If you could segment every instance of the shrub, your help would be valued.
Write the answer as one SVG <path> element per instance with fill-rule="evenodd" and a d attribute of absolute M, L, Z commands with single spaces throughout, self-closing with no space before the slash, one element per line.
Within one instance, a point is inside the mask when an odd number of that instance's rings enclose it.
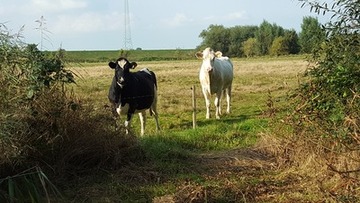
<path fill-rule="evenodd" d="M 310 4 L 312 9 L 319 13 L 328 12 L 333 13 L 334 22 L 326 24 L 324 28 L 327 34 L 327 40 L 314 50 L 309 60 L 310 65 L 304 76 L 304 81 L 294 92 L 291 105 L 294 105 L 294 111 L 287 119 L 287 124 L 291 125 L 292 134 L 281 141 L 276 141 L 274 145 L 279 146 L 275 152 L 281 163 L 287 164 L 300 174 L 306 184 L 324 193 L 324 197 L 333 199 L 338 202 L 359 202 L 359 195 L 360 162 L 358 158 L 360 154 L 360 96 L 359 92 L 360 86 L 360 42 L 358 14 L 358 2 L 349 0 L 337 1 L 331 5 L 305 0 L 301 0 L 305 5 Z M 285 129 L 287 133 L 290 131 Z"/>
<path fill-rule="evenodd" d="M 0 83 L 1 87 L 0 92 L 0 150 L 0 201 L 14 201 L 35 202 L 48 195 L 47 190 L 44 186 L 44 177 L 52 177 L 56 182 L 98 168 L 112 168 L 120 166 L 127 161 L 142 158 L 142 153 L 137 146 L 137 140 L 132 135 L 126 136 L 121 133 L 110 130 L 107 124 L 109 120 L 107 116 L 103 114 L 93 115 L 93 107 L 82 103 L 80 99 L 72 92 L 67 89 L 67 84 L 75 82 L 75 75 L 65 68 L 62 49 L 56 53 L 39 51 L 35 45 L 28 45 L 21 42 L 20 34 L 10 34 L 3 25 L 0 25 Z M 35 172 L 25 173 L 29 168 L 36 168 Z"/>
<path fill-rule="evenodd" d="M 298 97 L 300 101 L 298 112 L 304 114 L 309 121 L 316 122 L 324 131 L 324 133 L 334 138 L 338 142 L 345 142 L 351 144 L 360 144 L 357 135 L 360 132 L 348 127 L 344 126 L 346 119 L 350 119 L 354 121 L 354 126 L 359 125 L 359 113 L 357 109 L 360 104 L 359 96 L 360 82 L 360 45 L 359 24 L 353 24 L 359 29 L 348 29 L 348 24 L 352 24 L 352 21 L 345 21 L 341 23 L 335 23 L 336 29 L 333 24 L 328 24 L 326 29 L 328 38 L 319 48 L 314 51 L 309 63 L 313 64 L 306 73 L 308 81 L 300 86 Z M 338 6 L 340 10 L 333 16 L 339 15 L 338 19 L 343 19 L 342 16 L 351 16 L 355 17 L 358 15 L 351 10 L 341 10 L 344 8 L 355 6 L 353 1 L 340 1 L 334 4 L 332 8 Z M 327 9 L 318 5 L 317 9 Z"/>
<path fill-rule="evenodd" d="M 332 202 L 359 202 L 360 192 L 359 194 L 360 163 L 359 159 L 360 153 L 360 96 L 359 92 L 360 86 L 360 43 L 358 13 L 358 2 L 349 0 L 339 0 L 330 5 L 316 1 L 300 0 L 306 5 L 310 5 L 311 9 L 319 13 L 328 12 L 333 14 L 333 22 L 326 24 L 324 28 L 328 38 L 315 49 L 309 59 L 309 67 L 297 89 L 293 93 L 289 103 L 289 109 L 291 113 L 281 122 L 274 122 L 275 134 L 280 136 L 263 136 L 263 142 L 266 149 L 274 154 L 285 171 L 284 175 L 290 177 L 295 174 L 302 180 L 301 184 L 307 186 L 308 190 L 302 193 L 315 193 L 317 200 Z"/>

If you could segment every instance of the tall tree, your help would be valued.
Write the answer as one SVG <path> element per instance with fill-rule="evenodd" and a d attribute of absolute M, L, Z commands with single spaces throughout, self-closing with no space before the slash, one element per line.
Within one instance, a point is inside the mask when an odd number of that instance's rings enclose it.
<path fill-rule="evenodd" d="M 272 26 L 272 31 L 274 38 L 277 37 L 284 36 L 285 33 L 285 29 L 275 23 L 273 23 Z"/>
<path fill-rule="evenodd" d="M 298 35 L 294 29 L 290 30 L 286 30 L 284 34 L 284 38 L 287 48 L 288 55 L 289 54 L 298 54 L 300 51 L 299 39 Z"/>
<path fill-rule="evenodd" d="M 284 36 L 279 36 L 274 39 L 272 44 L 269 50 L 269 54 L 272 55 L 278 56 L 279 55 L 298 54 L 300 50 L 300 47 L 298 43 L 298 36 L 295 30 L 291 29 L 293 30 L 285 30 L 284 32 Z"/>
<path fill-rule="evenodd" d="M 301 31 L 299 35 L 299 43 L 301 47 L 301 52 L 304 53 L 311 53 L 312 50 L 321 44 L 325 39 L 325 32 L 322 30 L 321 25 L 318 21 L 318 19 L 313 17 L 304 17 L 301 26 Z"/>
<path fill-rule="evenodd" d="M 249 38 L 249 39 L 244 42 L 243 41 L 243 46 L 242 48 L 243 52 L 246 57 L 251 57 L 257 55 L 258 55 L 257 43 L 255 38 Z"/>
<path fill-rule="evenodd" d="M 287 44 L 285 40 L 285 37 L 281 36 L 280 37 L 276 37 L 273 41 L 271 47 L 269 49 L 269 54 L 273 56 L 286 55 L 288 54 L 288 48 Z"/>
<path fill-rule="evenodd" d="M 255 35 L 256 40 L 259 47 L 258 47 L 260 55 L 264 55 L 268 53 L 268 50 L 271 45 L 274 38 L 272 31 L 272 25 L 268 22 L 264 20 L 261 25 L 260 25 L 258 30 Z"/>
<path fill-rule="evenodd" d="M 226 28 L 222 25 L 210 25 L 207 29 L 202 31 L 199 36 L 199 37 L 203 38 L 203 41 L 199 48 L 211 47 L 212 49 L 221 51 L 224 54 L 228 54 L 229 47 L 231 42 L 230 41 L 230 34 L 229 29 Z"/>
<path fill-rule="evenodd" d="M 255 37 L 257 41 L 259 51 L 261 55 L 265 55 L 269 53 L 269 50 L 272 44 L 274 39 L 277 37 L 284 36 L 284 29 L 281 27 L 275 24 L 271 24 L 268 22 L 264 20 L 255 34 Z"/>
<path fill-rule="evenodd" d="M 243 49 L 243 42 L 244 42 L 250 38 L 256 37 L 255 36 L 255 32 L 257 31 L 258 27 L 259 26 L 234 26 L 236 27 L 229 28 L 230 32 L 230 39 L 231 43 L 229 49 L 229 55 L 231 56 L 235 56 L 239 57 L 244 56 Z"/>

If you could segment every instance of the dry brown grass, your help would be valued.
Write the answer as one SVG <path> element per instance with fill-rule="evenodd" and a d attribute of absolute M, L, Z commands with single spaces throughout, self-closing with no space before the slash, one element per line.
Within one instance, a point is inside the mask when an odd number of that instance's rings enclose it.
<path fill-rule="evenodd" d="M 302 129 L 295 131 L 293 127 L 287 121 L 274 119 L 273 126 L 269 132 L 262 133 L 259 141 L 256 145 L 259 150 L 272 154 L 276 159 L 276 167 L 279 172 L 273 178 L 277 180 L 290 180 L 294 182 L 289 185 L 289 190 L 282 194 L 283 198 L 288 200 L 298 196 L 300 202 L 358 202 L 360 199 L 360 186 L 359 182 L 360 178 L 360 152 L 357 147 L 351 149 L 342 143 L 324 136 L 323 132 L 318 128 L 315 123 L 309 124 Z"/>

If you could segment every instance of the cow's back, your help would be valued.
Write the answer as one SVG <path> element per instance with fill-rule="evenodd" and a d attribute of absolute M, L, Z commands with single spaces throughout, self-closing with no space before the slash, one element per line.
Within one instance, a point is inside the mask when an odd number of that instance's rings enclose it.
<path fill-rule="evenodd" d="M 233 78 L 233 65 L 229 58 L 227 57 L 223 57 L 219 59 L 215 59 L 214 65 L 214 67 L 217 62 L 218 64 L 216 68 L 220 70 L 222 76 L 224 81 L 228 82 L 232 82 Z"/>
<path fill-rule="evenodd" d="M 227 88 L 231 87 L 233 79 L 233 65 L 231 61 L 226 57 L 224 57 L 219 59 L 215 59 L 214 64 L 213 70 L 211 74 L 210 83 L 211 94 L 218 92 Z"/>
<path fill-rule="evenodd" d="M 144 71 L 137 71 L 139 72 L 130 73 L 128 77 L 127 79 L 126 77 L 127 82 L 126 87 L 123 88 L 121 95 L 121 103 L 124 104 L 130 104 L 130 106 L 134 106 L 134 108 L 138 110 L 150 108 L 150 107 L 153 102 L 155 95 L 155 91 L 154 89 L 156 84 L 156 80 L 155 76 L 152 72 Z"/>

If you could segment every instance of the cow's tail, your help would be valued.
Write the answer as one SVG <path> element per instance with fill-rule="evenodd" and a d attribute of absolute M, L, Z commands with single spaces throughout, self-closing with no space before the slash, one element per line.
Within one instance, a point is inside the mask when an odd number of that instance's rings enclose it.
<path fill-rule="evenodd" d="M 154 97 L 153 102 L 150 108 L 150 115 L 153 116 L 154 116 L 156 123 L 156 128 L 159 132 L 160 128 L 158 117 L 157 106 L 157 81 L 156 76 L 154 72 L 150 71 L 150 73 L 154 83 Z"/>
<path fill-rule="evenodd" d="M 155 73 L 152 71 L 150 71 L 152 79 L 153 79 L 156 89 L 157 87 L 157 81 Z"/>
<path fill-rule="evenodd" d="M 154 115 L 152 114 L 157 114 L 157 108 L 156 110 L 157 106 L 157 81 L 155 73 L 152 71 L 150 71 L 151 76 L 154 82 L 154 98 L 153 103 L 150 108 L 150 116 Z"/>

